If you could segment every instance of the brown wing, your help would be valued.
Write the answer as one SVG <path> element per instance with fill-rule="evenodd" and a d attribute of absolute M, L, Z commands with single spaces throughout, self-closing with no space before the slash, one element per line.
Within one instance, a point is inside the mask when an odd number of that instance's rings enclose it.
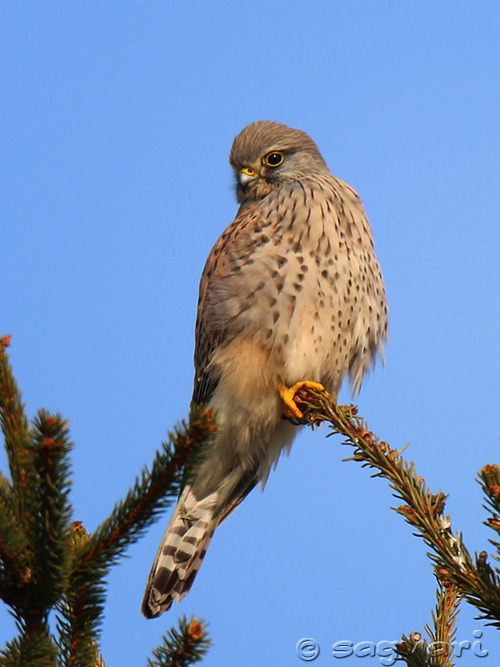
<path fill-rule="evenodd" d="M 195 374 L 192 404 L 200 404 L 208 402 L 216 389 L 219 379 L 209 366 L 214 352 L 226 339 L 228 334 L 229 321 L 223 322 L 212 317 L 211 306 L 212 293 L 214 282 L 223 280 L 239 268 L 244 261 L 252 252 L 253 248 L 249 238 L 254 230 L 259 229 L 260 216 L 258 206 L 254 204 L 249 206 L 241 206 L 236 218 L 220 237 L 212 249 L 207 259 L 200 283 L 197 317 L 195 332 L 195 352 L 194 356 Z"/>
<path fill-rule="evenodd" d="M 207 366 L 215 349 L 224 341 L 226 334 L 225 329 L 211 325 L 207 316 L 207 303 L 212 277 L 218 266 L 224 262 L 225 233 L 217 241 L 207 259 L 200 282 L 197 316 L 195 331 L 195 348 L 194 359 L 195 373 L 192 403 L 197 405 L 208 402 L 216 387 L 219 380 L 208 372 Z"/>

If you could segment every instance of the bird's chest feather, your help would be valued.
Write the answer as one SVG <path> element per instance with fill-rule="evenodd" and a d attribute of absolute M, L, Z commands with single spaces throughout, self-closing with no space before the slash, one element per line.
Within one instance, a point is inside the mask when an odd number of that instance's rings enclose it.
<path fill-rule="evenodd" d="M 249 326 L 259 329 L 266 340 L 281 336 L 286 332 L 294 336 L 306 334 L 329 326 L 332 308 L 337 310 L 348 295 L 349 281 L 357 270 L 358 261 L 353 252 L 341 243 L 333 225 L 320 218 L 301 227 L 296 224 L 290 229 L 278 224 L 249 238 L 249 255 L 234 263 L 234 271 L 227 283 L 228 290 L 225 307 L 236 316 L 235 321 L 239 326 L 245 320 Z"/>
<path fill-rule="evenodd" d="M 233 335 L 250 334 L 271 351 L 281 357 L 289 379 L 318 378 L 325 377 L 325 369 L 336 378 L 345 376 L 352 357 L 359 351 L 367 356 L 365 367 L 373 355 L 365 336 L 375 329 L 375 311 L 379 308 L 377 292 L 381 278 L 366 217 L 359 201 L 341 197 L 333 191 L 327 196 L 301 186 L 282 193 L 262 206 L 251 228 L 238 236 L 227 264 L 228 271 L 218 296 L 219 318 L 227 323 Z"/>

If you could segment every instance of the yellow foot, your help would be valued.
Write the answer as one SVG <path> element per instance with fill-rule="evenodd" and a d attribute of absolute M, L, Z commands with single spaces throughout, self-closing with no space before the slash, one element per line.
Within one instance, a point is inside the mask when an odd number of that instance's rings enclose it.
<path fill-rule="evenodd" d="M 308 388 L 320 392 L 324 391 L 324 387 L 319 383 L 312 381 L 300 381 L 290 388 L 283 385 L 279 385 L 278 389 L 284 404 L 284 415 L 288 418 L 294 418 L 299 420 L 303 419 L 303 413 L 297 406 L 294 399 L 297 392 L 303 388 Z"/>

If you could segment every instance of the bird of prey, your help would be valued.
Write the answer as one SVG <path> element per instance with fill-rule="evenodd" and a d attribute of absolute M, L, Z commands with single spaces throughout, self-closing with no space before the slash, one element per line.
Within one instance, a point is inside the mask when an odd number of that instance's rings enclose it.
<path fill-rule="evenodd" d="M 193 404 L 205 404 L 217 414 L 218 434 L 190 483 L 183 489 L 152 566 L 141 610 L 148 619 L 160 615 L 188 593 L 217 526 L 235 509 L 258 482 L 264 483 L 283 451 L 289 451 L 302 415 L 293 397 L 301 387 L 325 388 L 336 401 L 343 380 L 348 375 L 354 392 L 358 393 L 363 377 L 378 355 L 388 334 L 386 297 L 382 275 L 374 250 L 372 232 L 359 196 L 347 183 L 333 176 L 313 140 L 304 132 L 273 121 L 258 121 L 246 126 L 234 140 L 229 158 L 236 178 L 236 193 L 240 206 L 235 219 L 222 234 L 209 254 L 201 279 L 196 328 Z"/>

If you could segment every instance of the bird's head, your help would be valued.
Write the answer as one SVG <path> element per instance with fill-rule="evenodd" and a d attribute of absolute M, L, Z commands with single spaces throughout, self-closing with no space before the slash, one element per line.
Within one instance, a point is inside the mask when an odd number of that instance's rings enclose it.
<path fill-rule="evenodd" d="M 328 169 L 314 141 L 304 132 L 273 121 L 257 121 L 247 126 L 235 138 L 230 155 L 230 163 L 235 173 L 237 198 L 239 202 L 260 200 L 274 190 L 282 185 Z"/>

